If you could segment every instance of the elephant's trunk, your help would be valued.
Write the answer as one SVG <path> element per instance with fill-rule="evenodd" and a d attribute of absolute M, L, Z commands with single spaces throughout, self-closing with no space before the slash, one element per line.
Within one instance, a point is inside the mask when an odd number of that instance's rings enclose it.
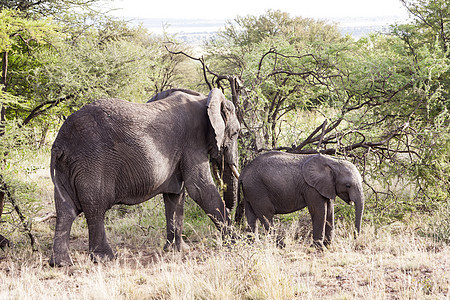
<path fill-rule="evenodd" d="M 361 191 L 360 195 L 361 194 L 355 202 L 354 200 L 355 206 L 355 223 L 356 231 L 359 235 L 361 229 L 362 217 L 364 209 L 364 204 L 365 200 L 363 192 Z"/>
<path fill-rule="evenodd" d="M 223 180 L 226 186 L 226 188 L 223 194 L 224 200 L 227 208 L 231 210 L 234 206 L 237 201 L 238 187 L 238 180 L 235 173 L 238 170 L 234 166 L 235 170 L 233 170 L 232 165 L 225 164 L 223 174 Z"/>

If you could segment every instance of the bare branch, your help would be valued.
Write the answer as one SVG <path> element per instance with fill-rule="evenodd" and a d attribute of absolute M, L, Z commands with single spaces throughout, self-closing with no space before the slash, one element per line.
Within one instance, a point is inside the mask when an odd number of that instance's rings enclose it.
<path fill-rule="evenodd" d="M 34 108 L 21 124 L 18 125 L 19 128 L 23 128 L 22 127 L 27 125 L 32 119 L 42 114 L 52 108 L 55 107 L 62 102 L 72 98 L 75 97 L 72 95 L 67 95 L 67 96 L 60 98 L 56 100 L 51 100 L 41 104 Z"/>
<path fill-rule="evenodd" d="M 183 55 L 193 60 L 198 61 L 202 64 L 202 67 L 204 79 L 210 90 L 212 89 L 212 87 L 207 77 L 207 71 L 211 73 L 206 65 L 203 57 L 199 58 L 194 57 L 188 54 L 183 51 L 171 51 L 165 44 L 165 49 L 170 53 L 174 55 Z"/>
<path fill-rule="evenodd" d="M 318 148 L 319 150 L 322 143 L 325 133 L 326 123 L 327 125 L 327 120 L 325 120 L 322 125 L 322 132 L 320 136 L 319 142 L 317 146 L 317 150 Z"/>

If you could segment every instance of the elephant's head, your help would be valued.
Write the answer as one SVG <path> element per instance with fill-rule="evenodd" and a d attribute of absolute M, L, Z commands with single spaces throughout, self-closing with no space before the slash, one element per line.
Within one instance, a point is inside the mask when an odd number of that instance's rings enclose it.
<path fill-rule="evenodd" d="M 223 197 L 227 208 L 231 210 L 237 201 L 238 188 L 237 181 L 239 174 L 237 170 L 238 164 L 238 151 L 237 138 L 240 128 L 234 105 L 231 101 L 226 100 L 222 92 L 217 89 L 213 89 L 209 94 L 207 103 L 208 109 L 208 115 L 211 126 L 209 137 L 211 142 L 210 153 L 214 163 L 218 165 L 223 175 L 223 180 L 226 185 L 226 188 L 223 193 Z"/>
<path fill-rule="evenodd" d="M 334 199 L 336 195 L 349 204 L 353 202 L 355 205 L 355 226 L 358 234 L 360 231 L 365 198 L 363 193 L 362 180 L 360 173 L 352 163 L 341 159 L 336 159 L 326 156 L 318 154 L 312 156 L 306 160 L 303 166 L 303 172 L 307 184 L 313 187 L 324 197 L 330 199 Z"/>

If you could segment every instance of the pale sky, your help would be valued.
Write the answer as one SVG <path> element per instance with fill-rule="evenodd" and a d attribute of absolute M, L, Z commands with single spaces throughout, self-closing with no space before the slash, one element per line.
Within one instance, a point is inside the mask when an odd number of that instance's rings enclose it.
<path fill-rule="evenodd" d="M 398 16 L 407 18 L 407 13 L 405 8 L 401 4 L 399 0 L 258 0 L 254 1 L 242 0 L 225 0 L 221 1 L 201 0 L 111 0 L 106 2 L 105 7 L 118 8 L 112 14 L 119 17 L 130 18 L 159 18 L 168 19 L 172 18 L 195 19 L 233 19 L 237 16 L 256 15 L 262 15 L 267 9 L 279 10 L 287 12 L 292 16 L 296 16 L 325 19 L 328 18 L 351 17 L 367 17 Z"/>

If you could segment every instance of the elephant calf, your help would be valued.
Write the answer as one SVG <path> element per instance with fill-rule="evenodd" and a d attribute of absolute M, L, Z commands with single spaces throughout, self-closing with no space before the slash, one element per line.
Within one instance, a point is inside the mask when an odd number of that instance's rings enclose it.
<path fill-rule="evenodd" d="M 359 234 L 364 206 L 364 198 L 361 175 L 353 164 L 345 160 L 319 154 L 315 155 L 304 155 L 279 152 L 269 152 L 259 156 L 251 162 L 242 170 L 239 180 L 239 186 L 242 190 L 244 199 L 240 198 L 235 220 L 240 223 L 243 207 L 251 231 L 255 233 L 258 218 L 267 231 L 273 224 L 273 215 L 278 214 L 287 214 L 307 207 L 312 219 L 313 231 L 313 244 L 320 248 L 329 244 L 332 240 L 334 223 L 334 214 L 333 201 L 337 195 L 348 203 L 355 202 L 355 226 Z"/>

